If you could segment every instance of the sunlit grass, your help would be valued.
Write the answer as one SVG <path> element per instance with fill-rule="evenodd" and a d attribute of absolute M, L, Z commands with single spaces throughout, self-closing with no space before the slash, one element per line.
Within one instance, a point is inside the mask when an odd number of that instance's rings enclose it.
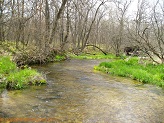
<path fill-rule="evenodd" d="M 20 89 L 28 87 L 30 85 L 36 85 L 46 83 L 45 79 L 42 76 L 42 75 L 35 70 L 28 68 L 22 69 L 24 70 L 17 68 L 16 64 L 11 61 L 9 57 L 1 57 L 0 60 L 0 87 L 12 89 Z"/>
<path fill-rule="evenodd" d="M 96 71 L 97 70 L 104 71 L 104 72 L 119 76 L 125 77 L 129 77 L 135 80 L 137 80 L 144 83 L 151 83 L 159 86 L 163 88 L 164 88 L 164 66 L 163 64 L 157 65 L 149 64 L 145 66 L 140 64 L 138 64 L 138 60 L 137 58 L 133 58 L 128 61 L 123 60 L 119 60 L 111 62 L 103 62 L 98 65 L 100 66 L 95 66 Z"/>
<path fill-rule="evenodd" d="M 62 55 L 56 55 L 54 59 L 54 61 L 61 61 L 66 59 L 66 57 Z"/>
<path fill-rule="evenodd" d="M 3 74 L 7 74 L 11 72 L 16 70 L 16 64 L 12 62 L 11 62 L 9 57 L 1 57 L 0 60 L 0 73 Z"/>
<path fill-rule="evenodd" d="M 77 59 L 112 59 L 117 58 L 112 54 L 108 54 L 106 55 L 98 53 L 100 54 L 84 54 L 86 53 L 78 55 L 70 54 L 71 59 L 72 58 Z"/>

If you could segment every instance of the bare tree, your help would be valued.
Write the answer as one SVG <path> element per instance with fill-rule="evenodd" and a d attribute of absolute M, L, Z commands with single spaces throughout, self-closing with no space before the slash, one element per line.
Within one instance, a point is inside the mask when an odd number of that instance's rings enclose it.
<path fill-rule="evenodd" d="M 4 41 L 4 30 L 3 23 L 4 25 L 3 16 L 3 11 L 4 7 L 3 9 L 4 5 L 4 0 L 1 0 L 0 3 L 0 42 L 3 41 Z"/>
<path fill-rule="evenodd" d="M 83 51 L 87 44 L 89 40 L 90 35 L 94 25 L 99 11 L 101 6 L 105 4 L 106 1 L 102 1 L 96 0 L 98 1 L 92 1 L 88 0 L 84 2 L 82 1 L 76 1 L 74 2 L 75 8 L 75 19 L 74 24 L 75 22 L 75 26 L 74 29 L 71 23 L 71 30 L 72 36 L 74 36 L 75 37 L 73 41 L 74 47 L 74 52 L 78 54 L 79 53 Z M 77 31 L 72 31 L 75 29 Z"/>
<path fill-rule="evenodd" d="M 158 7 L 162 5 L 161 4 L 158 0 L 157 2 L 152 9 L 148 8 L 148 3 L 145 1 L 139 1 L 138 4 L 138 11 L 136 16 L 135 25 L 136 25 L 135 30 L 135 34 L 133 31 L 133 38 L 136 43 L 144 53 L 146 53 L 154 62 L 159 63 L 164 63 L 164 33 L 163 35 L 164 27 L 163 29 L 164 22 L 164 18 L 163 7 Z M 160 60 L 160 61 L 158 60 L 159 58 Z M 160 11 L 159 9 L 160 8 Z"/>
<path fill-rule="evenodd" d="M 47 43 L 51 44 L 53 41 L 54 37 L 57 27 L 57 25 L 61 15 L 65 8 L 65 6 L 68 0 L 62 0 L 62 2 L 61 7 L 60 7 L 58 12 L 54 20 L 53 21 L 52 30 L 50 34 L 49 42 Z"/>
<path fill-rule="evenodd" d="M 124 39 L 123 40 L 124 36 L 123 38 L 124 33 L 124 29 L 125 25 L 124 24 L 126 13 L 131 2 L 131 0 L 129 1 L 127 0 L 123 2 L 124 1 L 119 0 L 115 0 L 113 1 L 117 8 L 118 9 L 117 16 L 119 24 L 118 27 L 118 31 L 117 35 L 116 35 L 112 38 L 113 40 L 113 44 L 112 46 L 115 52 L 116 56 L 120 56 L 121 51 L 121 47 Z"/>
<path fill-rule="evenodd" d="M 138 3 L 138 12 L 137 10 L 135 21 L 127 17 L 127 12 L 129 7 L 131 3 L 131 0 L 110 0 L 112 1 L 104 0 L 38 0 L 0 0 L 0 41 L 6 40 L 9 42 L 14 42 L 17 48 L 21 50 L 21 49 L 28 50 L 29 46 L 35 52 L 39 54 L 43 54 L 46 56 L 50 53 L 52 49 L 55 49 L 63 51 L 72 48 L 74 53 L 78 54 L 84 51 L 87 46 L 94 46 L 95 48 L 99 48 L 109 50 L 113 49 L 114 53 L 118 56 L 120 55 L 123 47 L 127 41 L 129 36 L 129 40 L 133 39 L 136 45 L 140 46 L 143 51 L 148 54 L 150 58 L 157 62 L 154 57 L 155 56 L 163 62 L 164 56 L 163 57 L 164 48 L 163 40 L 164 36 L 163 32 L 164 18 L 164 7 L 161 0 L 157 0 L 156 4 L 152 8 L 148 6 L 148 2 L 144 0 L 139 0 Z M 109 16 L 106 15 L 108 10 L 110 11 Z M 129 32 L 128 34 L 125 27 L 128 27 Z M 126 20 L 130 20 L 128 24 Z M 109 4 L 105 3 L 109 2 Z"/>
<path fill-rule="evenodd" d="M 70 13 L 69 15 L 70 11 L 69 9 L 70 5 L 70 3 L 71 2 L 67 1 L 66 14 L 66 33 L 64 36 L 64 27 L 62 32 L 61 30 L 62 33 L 61 38 L 62 36 L 61 40 L 62 38 L 60 46 L 61 51 L 64 51 L 64 47 L 66 44 L 67 42 L 68 44 L 68 38 L 70 30 L 70 22 L 71 24 L 70 17 Z M 62 17 L 62 21 L 63 23 L 63 19 Z M 62 25 L 63 25 L 63 24 L 62 23 Z"/>
<path fill-rule="evenodd" d="M 152 25 L 152 29 L 154 34 L 154 38 L 156 42 L 153 43 L 153 46 L 150 46 L 149 48 L 153 53 L 154 54 L 160 59 L 163 64 L 164 62 L 164 10 L 163 12 L 164 5 L 162 5 L 158 2 L 160 1 L 158 0 L 156 4 L 153 8 L 153 13 L 151 19 Z M 157 11 L 157 10 L 160 6 L 161 12 L 162 13 L 158 12 Z M 153 59 L 153 60 L 157 61 L 154 59 Z"/>

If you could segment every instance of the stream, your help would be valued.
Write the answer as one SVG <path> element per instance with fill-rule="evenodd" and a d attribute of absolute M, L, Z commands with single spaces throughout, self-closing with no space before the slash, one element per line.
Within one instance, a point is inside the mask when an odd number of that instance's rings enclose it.
<path fill-rule="evenodd" d="M 5 118 L 5 121 L 14 122 L 11 120 L 15 120 L 15 122 L 23 122 L 24 119 L 28 122 L 54 122 L 77 123 L 143 123 L 164 123 L 164 90 L 156 86 L 150 85 L 143 85 L 142 83 L 126 78 L 116 77 L 97 71 L 93 69 L 94 66 L 99 64 L 103 60 L 69 60 L 66 61 L 39 66 L 34 66 L 32 67 L 43 73 L 46 73 L 46 76 L 48 83 L 47 85 L 39 86 L 33 86 L 27 89 L 21 90 L 17 90 L 11 91 L 3 90 L 0 95 L 0 121 Z M 17 120 L 13 118 L 18 118 Z"/>

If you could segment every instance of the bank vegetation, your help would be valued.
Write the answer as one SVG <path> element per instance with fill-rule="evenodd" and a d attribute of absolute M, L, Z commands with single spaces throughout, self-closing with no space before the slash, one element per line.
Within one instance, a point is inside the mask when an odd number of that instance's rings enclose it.
<path fill-rule="evenodd" d="M 113 53 L 117 56 L 119 56 L 123 53 L 125 46 L 138 46 L 142 52 L 157 63 L 164 63 L 164 11 L 164 7 L 163 0 L 156 0 L 153 2 L 145 0 L 138 0 L 134 5 L 133 1 L 129 0 L 29 0 L 0 0 L 0 45 L 4 42 L 13 43 L 15 48 L 19 50 L 19 53 L 16 58 L 20 65 L 23 62 L 31 64 L 32 63 L 44 63 L 48 61 L 52 61 L 53 57 L 58 53 L 61 54 L 65 54 L 65 52 L 70 52 L 78 55 L 85 51 L 88 46 L 93 46 L 93 50 L 97 48 L 103 49 L 104 53 Z"/>
<path fill-rule="evenodd" d="M 163 67 L 164 61 L 164 4 L 163 0 L 155 0 L 151 2 L 147 0 L 137 0 L 135 7 L 132 0 L 0 0 L 0 52 L 1 56 L 5 56 L 9 54 L 18 67 L 34 64 L 43 64 L 48 62 L 59 61 L 68 58 L 68 53 L 73 54 L 79 57 L 83 55 L 83 53 L 91 53 L 90 51 L 98 50 L 104 54 L 103 58 L 112 57 L 107 54 L 113 54 L 117 57 L 124 59 L 123 55 L 125 47 L 138 47 L 140 52 L 138 56 L 142 58 L 147 58 L 151 59 L 154 65 Z M 129 74 L 123 75 L 137 79 L 146 83 L 149 81 L 136 78 Z M 146 74 L 151 75 L 143 70 L 144 68 L 137 64 L 138 68 Z M 12 77 L 6 77 L 13 82 Z M 0 76 L 8 75 L 8 73 L 5 73 Z M 23 73 L 17 73 L 16 76 L 18 76 Z M 131 72 L 131 68 L 127 66 L 127 67 Z M 90 56 L 84 56 L 85 59 Z M 163 70 L 160 76 L 163 76 Z M 157 77 L 161 83 L 160 77 Z M 163 86 L 163 83 L 158 85 Z M 20 71 L 17 68 L 16 71 Z M 100 58 L 101 56 L 96 57 Z"/>
<path fill-rule="evenodd" d="M 18 68 L 16 64 L 10 60 L 10 57 L 0 57 L 0 88 L 13 89 L 22 89 L 26 88 L 31 85 L 38 85 L 45 84 L 46 82 L 46 81 L 42 74 L 38 73 L 36 70 L 32 69 L 29 67 L 27 67 L 23 69 Z"/>
<path fill-rule="evenodd" d="M 164 64 L 153 65 L 152 63 L 144 64 L 140 64 L 138 58 L 132 58 L 127 61 L 125 60 L 117 60 L 110 62 L 103 62 L 99 64 L 100 65 L 94 67 L 94 69 L 102 71 L 108 74 L 124 77 L 133 78 L 131 79 L 136 80 L 142 82 L 144 84 L 153 84 L 161 87 L 164 88 Z"/>

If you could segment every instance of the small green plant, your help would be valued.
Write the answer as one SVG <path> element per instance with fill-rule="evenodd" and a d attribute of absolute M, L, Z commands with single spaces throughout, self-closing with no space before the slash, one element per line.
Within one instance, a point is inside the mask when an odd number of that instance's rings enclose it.
<path fill-rule="evenodd" d="M 56 55 L 55 57 L 55 61 L 61 61 L 65 59 L 65 56 L 60 55 Z"/>
<path fill-rule="evenodd" d="M 155 84 L 164 88 L 164 64 L 157 65 L 149 64 L 145 66 L 138 64 L 138 60 L 137 58 L 133 58 L 128 61 L 122 60 L 118 60 L 111 62 L 103 62 L 98 65 L 100 66 L 95 66 L 94 69 L 115 75 L 121 76 L 124 77 L 129 77 L 135 80 L 137 80 L 144 83 L 150 83 Z"/>
<path fill-rule="evenodd" d="M 0 73 L 2 74 L 6 74 L 16 70 L 16 64 L 11 61 L 9 57 L 1 57 L 0 60 Z"/>

